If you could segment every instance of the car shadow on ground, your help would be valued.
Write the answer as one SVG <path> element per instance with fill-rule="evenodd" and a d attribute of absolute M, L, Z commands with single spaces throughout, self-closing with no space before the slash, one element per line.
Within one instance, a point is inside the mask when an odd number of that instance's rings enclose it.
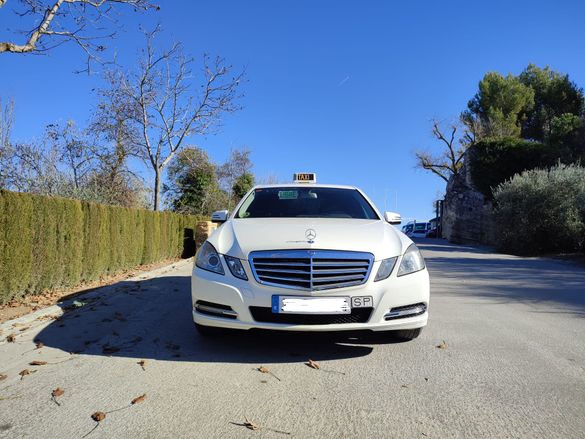
<path fill-rule="evenodd" d="M 433 288 L 433 293 L 450 294 L 468 297 L 488 297 L 492 303 L 512 303 L 541 304 L 549 307 L 537 309 L 533 312 L 568 313 L 577 316 L 585 317 L 585 270 L 573 264 L 541 258 L 528 258 L 494 254 L 487 257 L 481 257 L 478 253 L 465 251 L 468 257 L 454 257 L 450 255 L 424 251 L 433 249 L 421 244 L 432 280 L 438 279 Z M 448 251 L 451 247 L 462 248 L 451 243 L 437 249 L 442 252 Z M 446 279 L 449 283 L 449 291 L 441 285 Z"/>
<path fill-rule="evenodd" d="M 438 238 L 411 238 L 422 250 L 433 251 L 437 251 L 450 253 L 457 252 L 464 252 L 476 254 L 483 254 L 494 253 L 495 250 L 491 247 L 483 245 L 469 245 L 449 243 L 446 239 Z"/>
<path fill-rule="evenodd" d="M 87 297 L 80 295 L 61 304 L 65 312 L 62 317 L 52 322 L 37 335 L 36 341 L 40 341 L 46 346 L 79 354 L 177 361 L 255 363 L 271 363 L 305 361 L 309 358 L 324 360 L 360 357 L 370 354 L 373 348 L 369 345 L 400 342 L 385 335 L 363 334 L 300 334 L 247 331 L 230 332 L 218 337 L 202 337 L 196 332 L 191 314 L 190 276 L 168 276 L 140 281 L 124 281 L 108 288 L 104 293 L 94 289 Z"/>

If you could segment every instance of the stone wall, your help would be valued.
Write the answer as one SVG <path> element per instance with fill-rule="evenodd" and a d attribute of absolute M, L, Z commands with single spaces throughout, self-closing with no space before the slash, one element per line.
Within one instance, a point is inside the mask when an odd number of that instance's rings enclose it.
<path fill-rule="evenodd" d="M 494 245 L 496 241 L 496 233 L 492 202 L 486 199 L 484 195 L 474 188 L 467 168 L 464 163 L 458 176 L 451 179 L 447 186 L 443 207 L 442 228 L 443 237 L 454 243 L 476 243 Z"/>

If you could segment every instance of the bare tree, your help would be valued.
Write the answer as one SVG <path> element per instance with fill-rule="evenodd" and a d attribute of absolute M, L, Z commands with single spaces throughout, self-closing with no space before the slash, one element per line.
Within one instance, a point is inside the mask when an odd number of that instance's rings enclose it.
<path fill-rule="evenodd" d="M 258 179 L 257 184 L 268 185 L 282 183 L 281 179 L 280 179 L 276 173 L 271 173 L 264 177 Z"/>
<path fill-rule="evenodd" d="M 85 133 L 76 128 L 74 121 L 70 120 L 63 124 L 51 124 L 47 126 L 47 136 L 48 140 L 52 141 L 54 147 L 60 154 L 59 160 L 70 174 L 70 178 L 76 190 L 80 189 L 88 174 L 94 169 L 96 158 Z"/>
<path fill-rule="evenodd" d="M 160 9 L 146 0 L 18 0 L 21 9 L 14 12 L 23 17 L 30 17 L 32 29 L 26 32 L 20 32 L 25 34 L 25 41 L 18 43 L 14 41 L 0 41 L 0 52 L 13 53 L 39 53 L 47 51 L 66 42 L 74 42 L 88 55 L 88 69 L 90 60 L 99 58 L 98 54 L 106 49 L 102 42 L 114 37 L 116 33 L 116 17 L 114 13 L 120 4 L 132 7 L 136 10 L 144 10 L 152 8 Z M 0 0 L 0 9 L 7 4 L 9 0 Z"/>
<path fill-rule="evenodd" d="M 222 189 L 229 195 L 227 209 L 231 210 L 233 198 L 233 188 L 238 178 L 245 174 L 251 174 L 252 163 L 250 159 L 251 150 L 245 148 L 237 150 L 232 150 L 228 160 L 218 168 L 218 176 Z"/>
<path fill-rule="evenodd" d="M 7 165 L 5 177 L 5 183 L 7 188 L 21 192 L 28 192 L 48 195 L 71 196 L 72 192 L 72 184 L 66 177 L 64 173 L 60 171 L 59 166 L 60 153 L 55 146 L 49 149 L 44 149 L 42 145 L 36 142 L 20 142 L 13 144 L 10 153 L 11 153 L 6 162 L 3 166 Z"/>
<path fill-rule="evenodd" d="M 154 47 L 154 40 L 159 31 L 158 28 L 146 34 L 146 44 L 136 72 L 118 72 L 119 78 L 116 82 L 116 90 L 111 95 L 122 97 L 122 101 L 132 109 L 134 127 L 140 135 L 135 141 L 136 152 L 154 172 L 153 190 L 155 211 L 159 209 L 162 178 L 162 174 L 172 158 L 183 146 L 186 140 L 192 136 L 212 133 L 219 126 L 223 114 L 237 111 L 238 87 L 243 77 L 242 73 L 232 75 L 232 66 L 226 66 L 223 59 L 219 58 L 212 60 L 207 56 L 203 56 L 203 67 L 201 77 L 196 77 L 191 68 L 195 60 L 184 54 L 181 44 L 177 43 L 167 50 L 161 51 Z M 193 91 L 196 86 L 201 89 L 200 94 Z"/>
<path fill-rule="evenodd" d="M 443 143 L 444 151 L 441 155 L 435 155 L 425 151 L 417 151 L 415 154 L 417 161 L 417 167 L 430 171 L 441 178 L 447 183 L 452 176 L 457 175 L 463 163 L 463 157 L 468 145 L 463 139 L 457 139 L 456 134 L 459 127 L 455 124 L 449 125 L 449 133 L 442 131 L 439 121 L 433 121 L 433 125 L 432 132 L 436 139 Z"/>

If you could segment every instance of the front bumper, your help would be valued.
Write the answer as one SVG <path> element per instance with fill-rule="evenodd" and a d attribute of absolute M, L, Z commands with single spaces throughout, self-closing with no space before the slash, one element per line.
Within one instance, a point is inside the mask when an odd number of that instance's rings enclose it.
<path fill-rule="evenodd" d="M 256 282 L 247 263 L 243 261 L 244 268 L 248 276 L 248 281 L 235 278 L 227 269 L 225 275 L 220 275 L 194 267 L 192 275 L 192 309 L 194 323 L 206 326 L 246 330 L 255 328 L 260 329 L 295 331 L 352 331 L 361 330 L 384 331 L 421 328 L 427 325 L 429 297 L 429 277 L 426 269 L 404 276 L 396 277 L 397 263 L 390 278 L 377 282 L 373 280 L 381 262 L 375 262 L 369 280 L 363 285 L 310 292 L 263 285 Z M 372 296 L 374 306 L 366 322 L 360 323 L 337 323 L 317 324 L 275 323 L 255 320 L 251 311 L 255 307 L 270 308 L 273 295 L 328 297 Z M 423 304 L 427 307 L 423 314 L 396 318 L 385 319 L 390 310 L 416 304 Z M 205 304 L 219 304 L 228 311 L 221 316 L 205 312 Z"/>

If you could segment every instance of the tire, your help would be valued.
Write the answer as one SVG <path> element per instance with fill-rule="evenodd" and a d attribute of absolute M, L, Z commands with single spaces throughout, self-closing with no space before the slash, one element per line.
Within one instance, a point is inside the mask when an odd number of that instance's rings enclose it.
<path fill-rule="evenodd" d="M 396 339 L 408 341 L 417 338 L 421 333 L 423 328 L 417 328 L 415 329 L 391 331 L 392 336 Z"/>
<path fill-rule="evenodd" d="M 202 325 L 195 323 L 195 326 L 199 334 L 200 335 L 204 337 L 215 337 L 220 336 L 224 334 L 224 330 L 221 328 L 214 327 Z"/>

